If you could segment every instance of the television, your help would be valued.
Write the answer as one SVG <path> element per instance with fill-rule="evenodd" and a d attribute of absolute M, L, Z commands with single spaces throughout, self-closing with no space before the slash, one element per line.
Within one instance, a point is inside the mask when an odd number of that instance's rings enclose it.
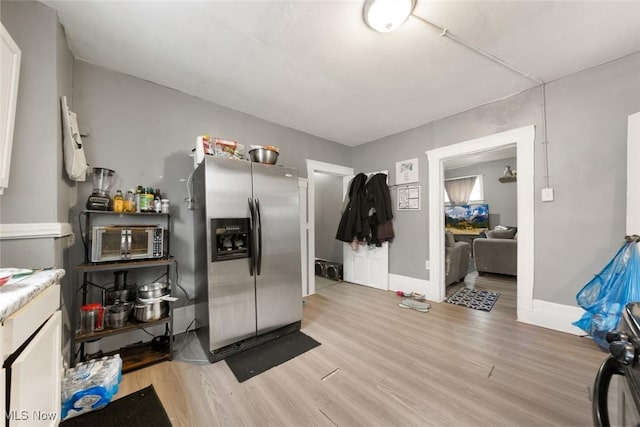
<path fill-rule="evenodd" d="M 468 204 L 464 205 L 445 206 L 445 229 L 457 233 L 478 234 L 489 229 L 489 209 L 488 204 Z"/>

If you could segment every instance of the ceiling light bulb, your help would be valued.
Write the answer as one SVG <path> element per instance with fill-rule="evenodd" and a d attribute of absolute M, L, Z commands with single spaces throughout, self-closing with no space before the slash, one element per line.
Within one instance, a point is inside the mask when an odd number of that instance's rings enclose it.
<path fill-rule="evenodd" d="M 393 31 L 401 26 L 412 12 L 414 5 L 414 0 L 366 0 L 364 8 L 364 20 L 371 28 L 379 32 L 385 33 Z"/>

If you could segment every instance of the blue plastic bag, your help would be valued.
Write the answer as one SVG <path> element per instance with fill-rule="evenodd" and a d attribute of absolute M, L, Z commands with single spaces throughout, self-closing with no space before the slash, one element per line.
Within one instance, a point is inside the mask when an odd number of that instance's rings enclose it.
<path fill-rule="evenodd" d="M 640 256 L 637 246 L 638 241 L 634 238 L 627 238 L 627 240 L 612 259 L 599 274 L 598 274 L 579 291 L 576 297 L 578 303 L 586 312 L 581 319 L 572 324 L 587 332 L 602 349 L 607 350 L 609 345 L 605 337 L 607 332 L 617 328 L 624 308 L 627 303 L 640 301 Z"/>

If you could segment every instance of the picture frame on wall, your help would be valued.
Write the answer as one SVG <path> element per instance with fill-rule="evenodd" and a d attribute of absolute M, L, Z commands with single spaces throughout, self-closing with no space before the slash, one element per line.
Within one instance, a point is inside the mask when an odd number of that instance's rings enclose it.
<path fill-rule="evenodd" d="M 397 192 L 397 211 L 408 210 L 420 210 L 420 186 L 406 186 L 402 187 L 398 187 Z"/>
<path fill-rule="evenodd" d="M 409 183 L 418 182 L 419 178 L 418 162 L 418 158 L 410 159 L 396 162 L 396 185 L 400 185 Z"/>

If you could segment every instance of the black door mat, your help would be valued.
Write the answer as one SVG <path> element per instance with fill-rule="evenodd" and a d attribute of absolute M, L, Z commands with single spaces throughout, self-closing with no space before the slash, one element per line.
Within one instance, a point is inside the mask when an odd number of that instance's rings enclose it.
<path fill-rule="evenodd" d="M 59 424 L 63 427 L 146 427 L 150 426 L 159 427 L 171 427 L 172 425 L 166 412 L 152 385 L 113 401 L 103 408 L 95 411 L 86 413 L 66 420 Z"/>
<path fill-rule="evenodd" d="M 320 345 L 320 343 L 300 331 L 296 331 L 242 352 L 230 356 L 225 359 L 227 364 L 239 382 L 243 382 L 255 376 L 302 354 Z"/>
<path fill-rule="evenodd" d="M 495 292 L 483 291 L 465 287 L 461 287 L 456 293 L 445 299 L 445 302 L 458 305 L 462 305 L 470 308 L 489 312 L 492 309 L 500 294 Z"/>

